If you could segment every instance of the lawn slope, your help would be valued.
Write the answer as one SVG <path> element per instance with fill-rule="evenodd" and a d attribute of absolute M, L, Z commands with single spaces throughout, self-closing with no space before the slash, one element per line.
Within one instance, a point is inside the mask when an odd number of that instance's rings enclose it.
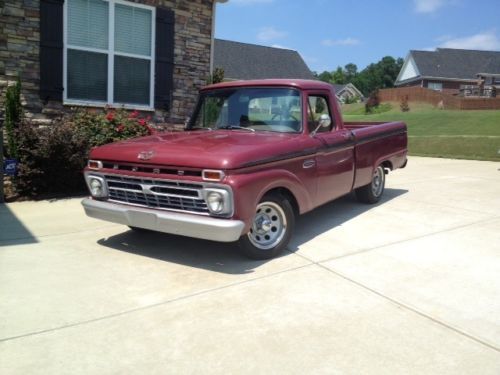
<path fill-rule="evenodd" d="M 500 110 L 474 110 L 469 111 L 447 110 L 440 110 L 426 104 L 420 104 L 410 103 L 410 112 L 400 112 L 399 103 L 392 103 L 392 108 L 382 113 L 367 115 L 363 114 L 364 108 L 361 104 L 349 105 L 344 106 L 342 110 L 345 121 L 403 121 L 408 125 L 409 147 L 410 155 L 500 161 Z"/>

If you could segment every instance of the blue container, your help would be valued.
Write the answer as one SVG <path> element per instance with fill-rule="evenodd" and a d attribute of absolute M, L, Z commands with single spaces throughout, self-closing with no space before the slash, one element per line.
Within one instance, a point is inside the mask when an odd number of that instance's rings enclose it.
<path fill-rule="evenodd" d="M 18 160 L 16 159 L 5 159 L 4 162 L 4 174 L 7 176 L 15 176 L 17 175 L 18 165 Z"/>

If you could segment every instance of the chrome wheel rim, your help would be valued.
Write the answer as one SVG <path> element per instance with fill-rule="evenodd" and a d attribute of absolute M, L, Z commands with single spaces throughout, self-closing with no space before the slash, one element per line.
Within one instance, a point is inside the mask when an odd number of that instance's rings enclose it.
<path fill-rule="evenodd" d="M 287 226 L 286 216 L 282 208 L 277 204 L 273 202 L 262 202 L 257 207 L 252 226 L 248 234 L 248 238 L 253 245 L 258 248 L 264 250 L 272 249 L 280 243 L 285 235 Z"/>
<path fill-rule="evenodd" d="M 372 188 L 372 192 L 375 197 L 379 197 L 383 191 L 385 175 L 384 170 L 382 166 L 379 166 L 374 172 L 371 188 Z"/>

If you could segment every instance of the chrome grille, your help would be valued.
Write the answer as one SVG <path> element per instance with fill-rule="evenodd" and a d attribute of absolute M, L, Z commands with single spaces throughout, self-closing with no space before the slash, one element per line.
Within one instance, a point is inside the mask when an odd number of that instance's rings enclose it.
<path fill-rule="evenodd" d="M 181 211 L 202 214 L 208 214 L 208 208 L 201 194 L 202 184 L 185 183 L 180 181 L 145 179 L 126 176 L 109 175 L 104 176 L 107 185 L 110 201 L 158 209 Z"/>

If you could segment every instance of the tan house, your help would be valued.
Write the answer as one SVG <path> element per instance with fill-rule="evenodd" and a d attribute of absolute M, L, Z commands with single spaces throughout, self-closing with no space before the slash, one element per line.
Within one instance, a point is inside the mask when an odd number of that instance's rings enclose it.
<path fill-rule="evenodd" d="M 344 103 L 350 101 L 362 101 L 364 96 L 360 90 L 356 86 L 351 83 L 345 84 L 333 84 L 335 91 L 336 96 L 340 103 Z"/>

